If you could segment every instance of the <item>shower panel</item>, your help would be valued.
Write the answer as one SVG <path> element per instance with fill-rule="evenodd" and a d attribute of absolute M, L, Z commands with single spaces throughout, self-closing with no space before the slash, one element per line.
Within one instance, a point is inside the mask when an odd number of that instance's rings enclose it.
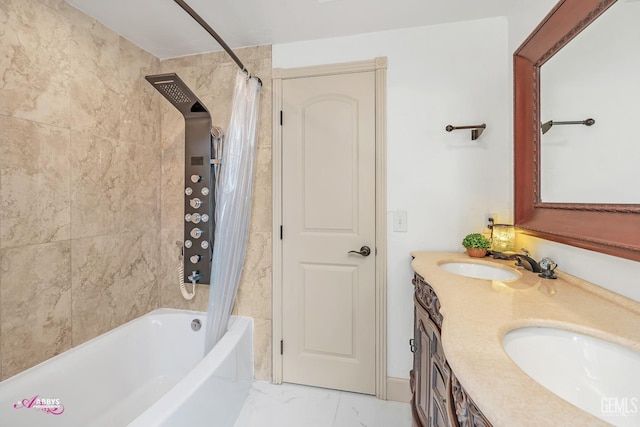
<path fill-rule="evenodd" d="M 191 283 L 210 284 L 212 252 L 214 235 L 215 180 L 214 169 L 214 139 L 219 140 L 222 136 L 218 128 L 212 129 L 212 122 L 210 114 L 204 105 L 175 73 L 152 75 L 144 77 L 185 117 L 185 147 L 184 248 L 184 264 L 185 273 L 189 274 L 187 278 Z"/>

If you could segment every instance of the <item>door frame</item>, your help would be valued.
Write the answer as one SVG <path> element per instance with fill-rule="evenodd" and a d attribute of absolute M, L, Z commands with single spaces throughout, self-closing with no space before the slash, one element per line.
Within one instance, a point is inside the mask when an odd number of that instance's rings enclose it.
<path fill-rule="evenodd" d="M 272 383 L 281 384 L 283 380 L 283 358 L 280 352 L 283 324 L 282 283 L 283 241 L 279 238 L 282 221 L 282 129 L 280 123 L 280 112 L 282 108 L 282 81 L 289 79 L 375 71 L 375 236 L 376 242 L 375 253 L 376 257 L 375 276 L 375 336 L 376 396 L 380 399 L 386 400 L 387 396 L 387 276 L 386 195 L 386 79 L 387 57 L 378 57 L 372 60 L 285 69 L 277 68 L 272 70 L 273 109 L 272 126 L 272 189 L 273 193 L 272 232 Z"/>

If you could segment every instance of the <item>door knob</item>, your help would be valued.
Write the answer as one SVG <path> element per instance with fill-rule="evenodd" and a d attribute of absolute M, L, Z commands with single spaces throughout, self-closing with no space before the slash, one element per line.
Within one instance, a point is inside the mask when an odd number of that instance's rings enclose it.
<path fill-rule="evenodd" d="M 367 246 L 362 246 L 360 249 L 360 251 L 355 251 L 353 250 L 348 252 L 348 254 L 358 254 L 365 257 L 370 255 L 371 251 L 371 249 Z"/>

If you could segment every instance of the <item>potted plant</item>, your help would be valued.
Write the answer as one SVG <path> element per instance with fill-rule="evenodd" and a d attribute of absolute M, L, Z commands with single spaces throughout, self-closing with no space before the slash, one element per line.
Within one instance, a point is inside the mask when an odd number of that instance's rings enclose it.
<path fill-rule="evenodd" d="M 468 255 L 472 257 L 484 257 L 490 247 L 490 240 L 482 234 L 478 233 L 469 234 L 463 239 L 462 244 L 466 249 Z"/>

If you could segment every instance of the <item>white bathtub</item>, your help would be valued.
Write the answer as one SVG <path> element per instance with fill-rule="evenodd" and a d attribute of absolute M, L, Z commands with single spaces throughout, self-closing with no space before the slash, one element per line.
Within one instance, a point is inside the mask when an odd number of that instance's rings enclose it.
<path fill-rule="evenodd" d="M 233 427 L 253 380 L 253 319 L 232 316 L 228 331 L 212 351 L 203 358 L 206 313 L 171 309 L 158 309 L 42 363 L 0 383 L 0 426 L 117 427 L 121 426 L 142 427 L 162 426 L 191 427 L 204 426 Z M 191 329 L 192 319 L 199 319 L 203 325 L 198 332 Z"/>

